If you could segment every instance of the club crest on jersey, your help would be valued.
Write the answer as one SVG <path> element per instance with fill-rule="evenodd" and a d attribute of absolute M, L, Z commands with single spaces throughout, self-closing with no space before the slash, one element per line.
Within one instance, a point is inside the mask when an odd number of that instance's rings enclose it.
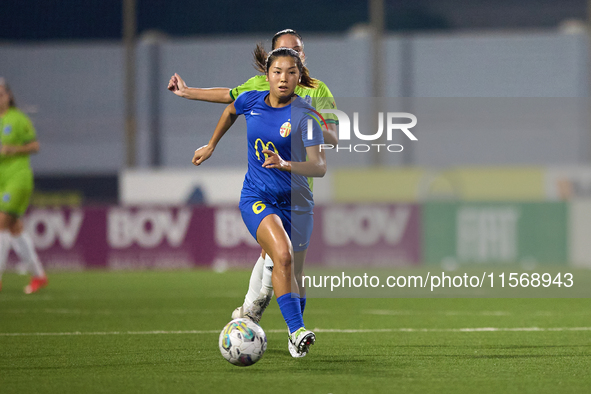
<path fill-rule="evenodd" d="M 290 122 L 284 122 L 280 129 L 280 135 L 285 138 L 289 136 L 291 132 L 291 126 Z"/>
<path fill-rule="evenodd" d="M 11 133 L 12 126 L 10 125 L 6 125 L 3 130 L 3 132 L 6 136 L 7 135 Z"/>
<path fill-rule="evenodd" d="M 7 203 L 10 201 L 10 197 L 11 197 L 10 193 L 5 193 L 2 197 L 2 202 Z"/>

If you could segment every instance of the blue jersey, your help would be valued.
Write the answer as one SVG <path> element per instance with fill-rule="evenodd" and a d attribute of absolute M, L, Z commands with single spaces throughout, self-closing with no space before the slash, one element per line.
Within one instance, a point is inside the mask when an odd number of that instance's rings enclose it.
<path fill-rule="evenodd" d="M 280 108 L 274 108 L 265 103 L 265 97 L 270 93 L 267 91 L 248 91 L 241 94 L 234 102 L 237 114 L 244 114 L 247 122 L 248 158 L 248 170 L 245 177 L 243 189 L 259 196 L 266 201 L 283 209 L 288 208 L 298 211 L 312 211 L 313 203 L 312 193 L 305 176 L 293 174 L 275 169 L 262 168 L 262 164 L 267 157 L 261 152 L 266 149 L 274 151 L 287 161 L 300 162 L 306 161 L 306 147 L 324 144 L 322 132 L 320 126 L 313 115 L 314 109 L 301 98 L 297 96 L 291 104 Z M 308 135 L 308 119 L 312 120 L 311 136 Z"/>

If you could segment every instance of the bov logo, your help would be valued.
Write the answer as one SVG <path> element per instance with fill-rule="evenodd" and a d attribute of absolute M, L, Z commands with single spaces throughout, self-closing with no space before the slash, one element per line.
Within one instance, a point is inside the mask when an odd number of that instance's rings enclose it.
<path fill-rule="evenodd" d="M 386 131 L 386 140 L 391 142 L 395 131 L 400 131 L 412 141 L 418 141 L 417 137 L 409 130 L 417 125 L 417 117 L 411 113 L 401 112 L 386 112 L 385 117 L 383 112 L 378 112 L 378 130 L 372 134 L 365 134 L 360 131 L 359 126 L 359 112 L 353 112 L 353 134 L 358 140 L 365 141 L 378 141 Z M 349 116 L 343 111 L 332 109 L 322 109 L 320 113 L 328 113 L 336 115 L 339 121 L 339 142 L 343 142 L 336 146 L 329 144 L 321 144 L 321 150 L 328 150 L 335 149 L 337 152 L 343 150 L 351 152 L 368 152 L 373 149 L 379 151 L 384 150 L 390 152 L 402 152 L 403 146 L 399 144 L 372 143 L 352 144 L 347 145 L 346 142 L 352 140 L 351 123 Z M 312 140 L 312 135 L 313 119 L 308 119 L 308 131 L 307 138 Z M 315 117 L 314 118 L 321 126 L 326 124 L 323 117 L 318 112 L 314 111 L 320 119 L 322 123 Z M 405 119 L 411 122 L 399 123 L 399 121 Z"/>

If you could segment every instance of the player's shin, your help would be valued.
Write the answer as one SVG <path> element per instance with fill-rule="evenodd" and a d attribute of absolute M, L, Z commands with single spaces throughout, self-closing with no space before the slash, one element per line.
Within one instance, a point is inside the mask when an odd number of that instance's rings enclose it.
<path fill-rule="evenodd" d="M 265 263 L 265 259 L 260 255 L 253 269 L 250 278 L 248 291 L 245 297 L 244 303 L 244 307 L 246 308 L 253 304 L 258 297 L 261 290 L 264 267 Z"/>
<path fill-rule="evenodd" d="M 4 271 L 6 267 L 6 263 L 8 258 L 8 254 L 10 249 L 10 235 L 9 231 L 0 231 L 0 281 Z"/>
<path fill-rule="evenodd" d="M 259 296 L 261 285 L 264 266 L 264 258 L 260 255 L 253 268 L 250 278 L 248 291 L 245 297 L 243 304 L 235 309 L 232 313 L 232 319 L 247 317 L 250 317 L 253 321 L 257 322 L 261 319 L 252 313 L 252 307 Z M 246 315 L 247 311 L 251 311 L 250 316 Z"/>
<path fill-rule="evenodd" d="M 262 281 L 261 294 L 270 295 L 272 298 L 273 292 L 272 274 L 273 272 L 273 262 L 270 256 L 268 254 L 265 259 L 264 266 Z"/>
<path fill-rule="evenodd" d="M 288 326 L 290 334 L 305 326 L 304 324 L 300 306 L 299 295 L 295 293 L 288 293 L 276 298 L 285 321 Z"/>
<path fill-rule="evenodd" d="M 17 255 L 22 261 L 26 262 L 30 270 L 35 277 L 41 277 L 45 276 L 45 273 L 38 256 L 36 252 L 32 241 L 30 237 L 24 231 L 20 235 L 16 236 L 12 236 L 11 243 Z"/>
<path fill-rule="evenodd" d="M 290 332 L 293 333 L 304 326 L 303 317 L 301 311 L 298 286 L 291 271 L 293 266 L 287 260 L 282 263 L 275 264 L 273 272 L 273 282 L 276 294 L 278 295 L 277 300 L 282 314 Z"/>
<path fill-rule="evenodd" d="M 262 317 L 264 312 L 270 303 L 273 295 L 272 278 L 273 263 L 271 258 L 267 255 L 264 262 L 264 266 L 262 274 L 262 284 L 258 296 L 248 306 L 245 301 L 243 308 L 243 315 L 258 323 Z"/>

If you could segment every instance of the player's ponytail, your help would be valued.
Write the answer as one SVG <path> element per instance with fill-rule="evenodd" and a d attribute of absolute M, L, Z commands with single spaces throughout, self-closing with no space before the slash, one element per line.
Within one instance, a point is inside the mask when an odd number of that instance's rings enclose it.
<path fill-rule="evenodd" d="M 266 60 L 268 56 L 268 55 L 262 43 L 258 43 L 254 51 L 253 52 L 253 56 L 254 60 L 253 64 L 256 70 L 264 74 L 266 73 Z"/>
<path fill-rule="evenodd" d="M 298 85 L 309 88 L 313 89 L 317 87 L 317 80 L 310 77 L 308 69 L 304 66 L 302 61 L 297 51 L 289 48 L 277 48 L 270 52 L 265 60 L 263 70 L 265 74 L 268 74 L 269 69 L 274 60 L 280 57 L 286 57 L 284 56 L 292 57 L 295 61 L 299 71 L 300 75 L 300 80 Z M 256 51 L 262 46 L 258 45 L 256 50 L 255 48 L 255 59 L 256 57 Z"/>
<path fill-rule="evenodd" d="M 317 85 L 318 80 L 315 79 L 310 76 L 308 68 L 304 65 L 301 72 L 301 79 L 299 83 L 300 86 L 302 86 L 314 89 L 317 88 L 318 84 Z"/>

